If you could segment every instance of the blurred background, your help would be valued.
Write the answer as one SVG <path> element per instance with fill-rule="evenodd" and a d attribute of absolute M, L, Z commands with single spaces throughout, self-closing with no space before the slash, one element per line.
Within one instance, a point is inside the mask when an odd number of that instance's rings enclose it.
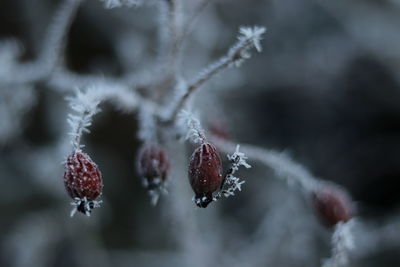
<path fill-rule="evenodd" d="M 229 69 L 209 82 L 197 93 L 194 108 L 201 115 L 203 126 L 218 125 L 233 142 L 250 144 L 285 152 L 321 179 L 335 182 L 348 190 L 357 204 L 359 225 L 355 234 L 356 249 L 351 256 L 351 266 L 400 266 L 399 204 L 400 150 L 400 0 L 360 0 L 334 1 L 312 0 L 263 0 L 243 1 L 211 0 L 200 14 L 186 43 L 182 61 L 184 76 L 190 79 L 206 65 L 224 54 L 236 40 L 237 31 L 240 25 L 260 25 L 268 27 L 261 54 L 256 53 L 239 68 Z M 322 259 L 330 256 L 330 231 L 319 224 L 314 215 L 308 199 L 296 188 L 290 188 L 267 167 L 254 162 L 251 170 L 241 172 L 237 175 L 247 181 L 237 196 L 211 204 L 207 209 L 197 209 L 191 200 L 192 192 L 186 175 L 188 159 L 194 147 L 169 145 L 172 167 L 169 195 L 162 196 L 158 205 L 153 208 L 135 170 L 135 159 L 140 142 L 137 138 L 137 113 L 120 113 L 109 102 L 101 105 L 102 112 L 95 116 L 90 134 L 83 136 L 86 150 L 102 171 L 104 180 L 103 205 L 88 218 L 80 214 L 71 219 L 69 215 L 71 201 L 64 189 L 62 163 L 68 150 L 66 117 L 70 110 L 65 97 L 73 93 L 54 90 L 45 82 L 13 87 L 3 85 L 0 80 L 0 240 L 0 266 L 10 267 L 41 266 L 319 266 Z M 151 68 L 148 62 L 157 56 L 157 28 L 160 22 L 156 0 L 135 8 L 105 9 L 101 1 L 87 0 L 79 9 L 67 37 L 64 62 L 67 69 L 77 74 L 119 78 Z M 6 64 L 10 51 L 21 50 L 18 61 L 25 62 L 36 58 L 53 15 L 61 1 L 47 0 L 0 0 L 0 63 Z M 191 0 L 184 4 L 188 11 L 197 1 Z"/>

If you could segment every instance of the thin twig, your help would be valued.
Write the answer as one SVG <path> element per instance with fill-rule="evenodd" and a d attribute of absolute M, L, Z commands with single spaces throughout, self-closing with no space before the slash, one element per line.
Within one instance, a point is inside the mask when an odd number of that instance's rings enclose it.
<path fill-rule="evenodd" d="M 184 106 L 192 94 L 206 82 L 223 70 L 233 65 L 238 66 L 246 59 L 250 58 L 249 49 L 254 48 L 260 52 L 261 50 L 260 40 L 262 39 L 262 36 L 265 32 L 265 28 L 261 27 L 247 28 L 249 27 L 241 27 L 240 30 L 239 41 L 233 46 L 229 50 L 227 54 L 215 62 L 211 64 L 207 67 L 191 82 L 187 86 L 184 93 L 178 100 L 173 108 L 172 114 L 167 122 L 172 124 L 176 119 L 180 111 Z"/>
<path fill-rule="evenodd" d="M 250 160 L 255 160 L 260 162 L 266 165 L 275 171 L 278 176 L 286 180 L 290 184 L 297 184 L 303 189 L 308 192 L 312 191 L 319 183 L 318 179 L 314 177 L 311 173 L 300 164 L 295 162 L 290 158 L 286 154 L 271 150 L 265 149 L 260 148 L 255 146 L 241 144 L 241 149 L 246 155 Z M 212 136 L 211 138 L 212 142 L 222 150 L 228 153 L 235 149 L 236 145 L 232 142 L 218 138 L 219 137 Z"/>
<path fill-rule="evenodd" d="M 338 223 L 335 227 L 334 233 L 332 235 L 332 241 L 331 239 L 332 247 L 332 253 L 331 258 L 327 259 L 323 262 L 322 267 L 337 267 L 346 266 L 349 261 L 349 252 L 354 248 L 354 244 L 352 232 L 352 228 L 354 224 L 353 220 L 344 223 L 342 222 Z"/>

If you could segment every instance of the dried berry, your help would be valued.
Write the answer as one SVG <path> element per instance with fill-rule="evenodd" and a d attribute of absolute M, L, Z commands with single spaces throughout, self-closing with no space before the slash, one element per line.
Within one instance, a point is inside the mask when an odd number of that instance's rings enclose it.
<path fill-rule="evenodd" d="M 331 227 L 335 225 L 340 222 L 346 222 L 352 218 L 354 212 L 352 202 L 349 196 L 345 191 L 340 188 L 336 186 L 330 185 L 324 185 L 318 187 L 318 189 L 313 192 L 313 204 L 316 212 L 321 221 L 328 226 Z"/>
<path fill-rule="evenodd" d="M 101 194 L 103 186 L 102 177 L 100 172 L 97 166 L 87 154 L 80 151 L 76 151 L 67 158 L 65 166 L 64 179 L 64 184 L 68 193 L 74 200 L 75 209 L 71 212 L 71 217 L 77 210 L 89 216 L 92 209 L 99 206 L 99 202 L 95 201 Z"/>
<path fill-rule="evenodd" d="M 222 164 L 220 156 L 215 146 L 209 143 L 203 143 L 194 151 L 190 159 L 188 175 L 189 175 L 189 180 L 193 190 L 195 193 L 195 202 L 197 206 L 205 208 L 213 199 L 213 193 L 220 189 L 222 182 L 223 178 L 222 173 Z"/>
<path fill-rule="evenodd" d="M 138 173 L 143 179 L 143 183 L 146 188 L 150 190 L 156 189 L 166 180 L 168 171 L 170 166 L 168 158 L 166 153 L 164 149 L 160 145 L 154 144 L 145 144 L 139 151 L 137 159 L 137 169 Z"/>

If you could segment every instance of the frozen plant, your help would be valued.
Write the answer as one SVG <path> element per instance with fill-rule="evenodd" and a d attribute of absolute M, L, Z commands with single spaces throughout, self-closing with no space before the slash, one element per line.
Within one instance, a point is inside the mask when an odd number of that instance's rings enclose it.
<path fill-rule="evenodd" d="M 156 44 L 151 43 L 151 49 L 157 50 L 155 58 L 146 59 L 145 64 L 134 64 L 136 69 L 126 68 L 121 75 L 112 77 L 105 74 L 76 73 L 68 69 L 64 59 L 67 36 L 80 4 L 89 2 L 78 0 L 64 0 L 57 10 L 40 47 L 38 55 L 31 61 L 19 62 L 19 48 L 16 43 L 7 41 L 0 43 L 0 60 L 0 118 L 3 124 L 0 130 L 0 144 L 5 142 L 19 130 L 21 118 L 34 103 L 37 85 L 42 85 L 53 93 L 66 98 L 70 109 L 67 119 L 70 128 L 64 170 L 64 188 L 73 202 L 72 216 L 78 211 L 89 217 L 94 208 L 100 207 L 104 181 L 107 187 L 107 177 L 103 177 L 95 161 L 85 152 L 84 135 L 90 134 L 94 116 L 100 112 L 102 103 L 107 102 L 120 111 L 136 116 L 138 123 L 137 133 L 132 133 L 132 139 L 136 136 L 141 143 L 136 155 L 136 170 L 150 198 L 151 204 L 155 205 L 167 190 L 167 183 L 173 194 L 161 198 L 161 209 L 165 209 L 171 220 L 180 223 L 180 233 L 172 235 L 182 247 L 170 253 L 168 258 L 180 260 L 184 258 L 193 266 L 215 265 L 219 261 L 220 253 L 223 261 L 236 253 L 236 248 L 222 246 L 225 236 L 232 234 L 219 223 L 218 208 L 210 208 L 205 217 L 195 214 L 190 198 L 186 198 L 185 186 L 189 183 L 195 195 L 193 199 L 197 206 L 205 208 L 212 202 L 222 198 L 235 196 L 245 182 L 236 176 L 241 166 L 248 169 L 252 166 L 267 166 L 274 171 L 275 177 L 280 178 L 307 197 L 314 196 L 314 206 L 305 212 L 316 212 L 326 221 L 332 231 L 332 257 L 324 262 L 322 266 L 343 266 L 349 263 L 350 254 L 353 248 L 351 227 L 353 219 L 352 201 L 339 190 L 324 190 L 323 183 L 303 166 L 283 153 L 246 144 L 239 145 L 208 133 L 202 128 L 200 119 L 184 109 L 200 111 L 200 115 L 209 115 L 204 107 L 198 108 L 195 101 L 210 80 L 229 68 L 241 67 L 253 54 L 262 52 L 262 42 L 267 28 L 260 26 L 240 26 L 234 43 L 218 59 L 213 60 L 191 78 L 185 77 L 188 66 L 182 64 L 186 57 L 185 43 L 189 38 L 200 11 L 213 1 L 207 0 L 192 1 L 174 0 L 151 1 L 158 10 L 159 19 Z M 149 1 L 139 0 L 99 0 L 94 2 L 108 9 L 146 6 Z M 183 133 L 195 146 L 190 157 L 185 153 L 184 144 L 176 142 Z M 212 221 L 222 232 L 202 236 L 197 233 L 205 233 L 202 223 Z M 254 254 L 251 248 L 241 253 L 246 258 L 262 261 L 263 253 Z M 225 172 L 220 152 L 229 153 L 230 166 Z M 186 179 L 180 179 L 179 166 L 186 166 Z M 290 215 L 290 210 L 277 210 L 276 214 Z M 258 249 L 269 242 L 257 240 Z M 248 248 L 252 247 L 252 240 L 242 241 Z M 290 208 L 289 205 L 277 205 L 277 209 Z M 135 49 L 130 42 L 123 49 Z M 289 226 L 281 227 L 280 235 Z M 289 221 L 281 218 L 277 222 L 283 223 Z M 126 38 L 134 42 L 140 38 Z M 216 249 L 220 244 L 224 251 Z M 133 22 L 128 17 L 125 23 Z M 213 206 L 222 207 L 220 202 Z M 234 233 L 241 240 L 240 233 Z M 275 238 L 274 243 L 282 238 Z M 295 230 L 293 236 L 300 232 Z M 131 176 L 135 173 L 132 167 Z M 260 194 L 265 192 L 260 188 Z"/>
<path fill-rule="evenodd" d="M 205 208 L 212 201 L 216 201 L 222 197 L 226 197 L 235 196 L 234 192 L 237 190 L 241 191 L 241 185 L 245 182 L 234 176 L 239 167 L 242 166 L 248 168 L 252 167 L 246 161 L 247 158 L 244 153 L 239 151 L 239 144 L 232 155 L 228 155 L 228 159 L 231 161 L 232 165 L 224 174 L 222 166 L 222 162 L 217 148 L 211 143 L 207 141 L 204 131 L 201 126 L 200 121 L 189 112 L 184 109 L 180 114 L 181 123 L 187 126 L 187 131 L 186 138 L 199 145 L 194 151 L 189 162 L 189 181 L 195 193 L 193 200 L 197 206 Z"/>

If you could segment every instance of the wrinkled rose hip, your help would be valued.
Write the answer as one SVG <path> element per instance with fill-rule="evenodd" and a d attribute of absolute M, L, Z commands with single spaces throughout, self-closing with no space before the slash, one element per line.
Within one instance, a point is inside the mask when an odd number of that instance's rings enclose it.
<path fill-rule="evenodd" d="M 74 199 L 77 210 L 87 215 L 90 215 L 91 210 L 98 205 L 95 201 L 101 194 L 103 186 L 102 176 L 97 166 L 87 154 L 80 151 L 76 151 L 67 158 L 65 166 L 64 179 L 64 184 L 67 192 L 72 199 Z"/>
<path fill-rule="evenodd" d="M 170 167 L 170 164 L 166 153 L 164 149 L 160 145 L 154 144 L 147 144 L 142 146 L 142 147 L 139 151 L 137 159 L 137 170 L 139 175 L 144 179 L 144 183 L 145 187 L 151 190 L 157 188 L 160 184 L 166 180 L 168 171 Z"/>
<path fill-rule="evenodd" d="M 323 223 L 329 227 L 333 226 L 340 222 L 346 222 L 350 220 L 353 216 L 354 211 L 352 202 L 349 196 L 345 191 L 338 187 L 329 185 L 325 185 L 320 187 L 313 192 L 312 198 L 315 211 L 317 215 Z"/>
<path fill-rule="evenodd" d="M 222 164 L 220 156 L 215 146 L 209 143 L 203 143 L 194 151 L 190 159 L 189 165 L 189 169 L 188 174 L 190 183 L 195 194 L 195 202 L 197 206 L 205 208 L 213 199 L 213 193 L 220 189 L 223 178 L 222 173 Z"/>

